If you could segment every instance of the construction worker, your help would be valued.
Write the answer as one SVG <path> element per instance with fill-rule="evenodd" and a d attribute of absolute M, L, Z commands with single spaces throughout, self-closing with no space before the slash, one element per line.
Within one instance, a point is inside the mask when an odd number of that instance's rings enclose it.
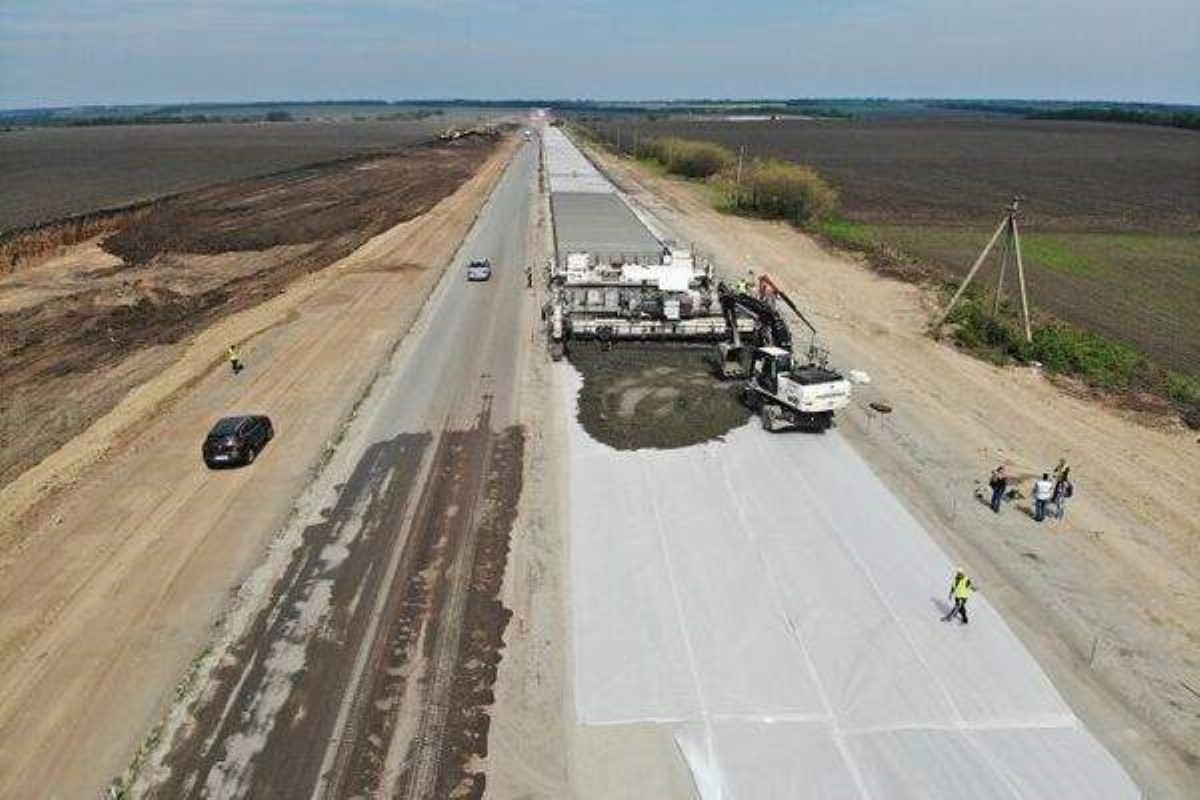
<path fill-rule="evenodd" d="M 950 621 L 957 614 L 960 618 L 962 624 L 967 624 L 968 620 L 966 608 L 967 601 L 973 593 L 974 589 L 972 582 L 961 570 L 955 573 L 949 593 L 949 598 L 953 601 L 953 606 L 949 612 L 940 619 L 944 622 Z"/>
<path fill-rule="evenodd" d="M 227 355 L 231 370 L 234 375 L 238 375 L 243 368 L 240 356 L 240 350 L 236 344 L 231 344 L 228 348 Z"/>
<path fill-rule="evenodd" d="M 1055 484 L 1050 478 L 1049 473 L 1043 473 L 1040 479 L 1035 481 L 1033 487 L 1034 511 L 1034 520 L 1040 523 L 1044 521 L 1048 506 L 1054 494 Z"/>
<path fill-rule="evenodd" d="M 1069 467 L 1064 467 L 1055 484 L 1051 501 L 1052 505 L 1050 511 L 1059 520 L 1063 519 L 1067 502 L 1073 495 L 1074 491 L 1073 485 L 1069 477 L 1070 471 Z"/>
<path fill-rule="evenodd" d="M 992 491 L 990 506 L 993 511 L 998 514 L 1001 509 L 1001 504 L 1008 487 L 1008 480 L 1004 465 L 1000 465 L 993 472 L 989 481 L 989 485 Z"/>

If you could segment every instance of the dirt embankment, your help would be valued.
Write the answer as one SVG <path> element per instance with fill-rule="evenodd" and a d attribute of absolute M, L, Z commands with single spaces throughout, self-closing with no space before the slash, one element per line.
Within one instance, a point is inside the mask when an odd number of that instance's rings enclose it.
<path fill-rule="evenodd" d="M 49 260 L 46 256 L 94 238 L 113 233 L 130 224 L 147 209 L 147 205 L 138 205 L 114 211 L 103 211 L 73 217 L 42 225 L 6 232 L 0 235 L 0 275 L 15 270 L 19 265 L 28 267 L 30 262 L 42 257 L 42 261 Z"/>
<path fill-rule="evenodd" d="M 0 485 L 7 483 L 108 411 L 130 390 L 169 364 L 187 338 L 215 321 L 277 295 L 296 278 L 334 263 L 382 231 L 425 212 L 472 176 L 495 147 L 496 139 L 477 135 L 450 142 L 409 147 L 384 156 L 347 159 L 187 193 L 153 204 L 125 217 L 106 217 L 90 240 L 48 257 L 20 262 L 0 279 L 0 395 L 6 399 L 0 412 Z M 67 242 L 81 232 L 73 228 L 55 233 Z"/>
<path fill-rule="evenodd" d="M 719 438 L 748 421 L 751 412 L 739 399 L 740 382 L 723 382 L 716 378 L 709 348 L 672 345 L 637 344 L 619 345 L 609 350 L 593 344 L 577 343 L 570 350 L 569 360 L 581 372 L 584 380 L 579 399 L 579 419 L 586 431 L 599 441 L 620 450 L 651 448 L 668 449 L 684 447 Z"/>

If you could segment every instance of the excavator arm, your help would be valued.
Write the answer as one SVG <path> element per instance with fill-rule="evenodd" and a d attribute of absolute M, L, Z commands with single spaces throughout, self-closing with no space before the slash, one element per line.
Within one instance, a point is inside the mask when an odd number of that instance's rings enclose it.
<path fill-rule="evenodd" d="M 766 274 L 758 276 L 758 287 L 759 297 L 764 300 L 768 296 L 768 292 L 772 293 L 787 305 L 791 310 L 805 325 L 816 338 L 817 330 L 787 294 Z"/>
<path fill-rule="evenodd" d="M 737 316 L 740 311 L 755 319 L 768 339 L 768 344 L 790 351 L 792 343 L 791 331 L 778 311 L 768 303 L 751 295 L 731 290 L 721 283 L 718 287 L 718 295 L 724 317 L 734 346 L 740 346 L 741 342 L 737 332 Z"/>

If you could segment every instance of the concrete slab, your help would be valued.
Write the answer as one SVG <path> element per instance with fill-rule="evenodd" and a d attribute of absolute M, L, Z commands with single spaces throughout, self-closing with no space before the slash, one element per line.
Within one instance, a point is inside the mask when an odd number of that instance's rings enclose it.
<path fill-rule="evenodd" d="M 604 260 L 622 257 L 628 262 L 635 263 L 650 261 L 656 262 L 663 252 L 663 245 L 647 229 L 618 195 L 585 193 L 552 193 L 551 200 L 558 257 L 561 263 L 569 252 L 589 252 Z"/>
<path fill-rule="evenodd" d="M 1131 798 L 1141 796 L 1136 786 L 1073 713 L 982 592 L 971 599 L 971 624 L 942 623 L 948 587 L 956 567 L 840 435 L 769 434 L 750 423 L 719 440 L 683 449 L 616 451 L 591 440 L 573 416 L 580 379 L 571 366 L 563 365 L 564 408 L 568 410 L 570 576 L 576 713 L 584 724 L 658 722 L 673 731 L 704 800 L 739 798 L 858 797 L 876 800 L 958 796 L 964 786 L 981 797 Z"/>

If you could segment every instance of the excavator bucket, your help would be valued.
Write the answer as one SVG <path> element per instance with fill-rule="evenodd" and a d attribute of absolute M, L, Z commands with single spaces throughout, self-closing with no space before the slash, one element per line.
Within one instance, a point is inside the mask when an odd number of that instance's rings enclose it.
<path fill-rule="evenodd" d="M 736 345 L 726 342 L 720 342 L 716 348 L 717 373 L 719 377 L 725 380 L 743 378 L 749 373 L 746 366 L 746 347 L 742 345 Z"/>

